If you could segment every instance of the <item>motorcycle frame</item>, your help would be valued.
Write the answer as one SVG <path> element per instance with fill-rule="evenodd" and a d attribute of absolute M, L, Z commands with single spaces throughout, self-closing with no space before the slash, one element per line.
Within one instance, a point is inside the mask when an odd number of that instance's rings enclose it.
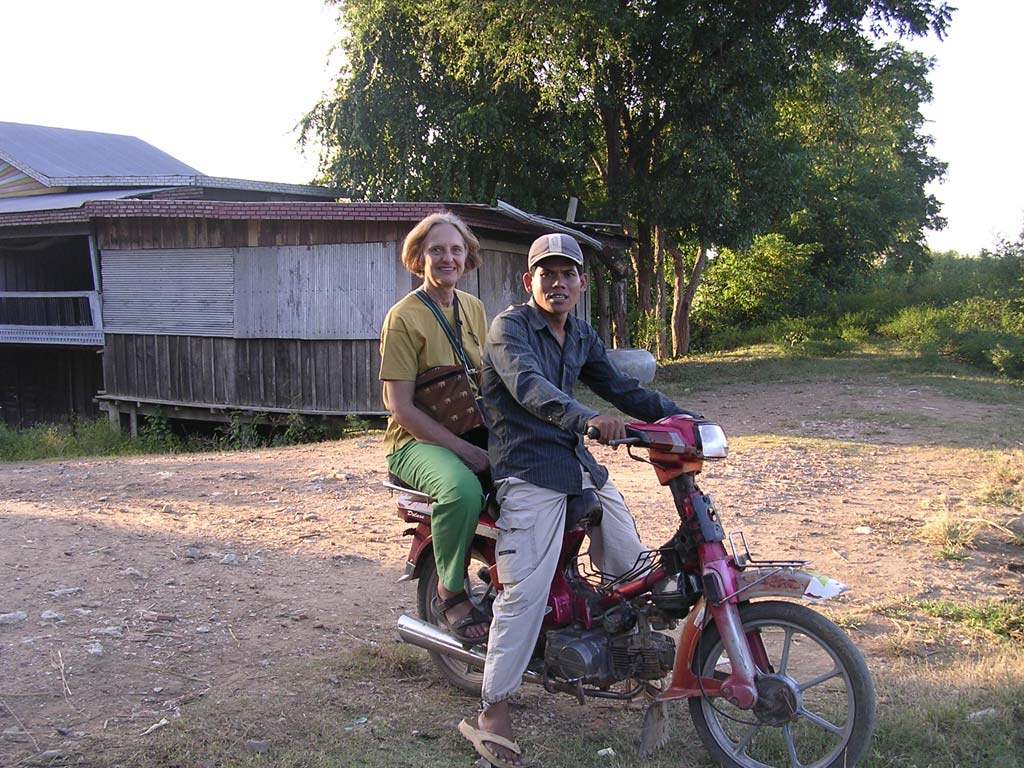
<path fill-rule="evenodd" d="M 698 697 L 724 697 L 740 709 L 751 709 L 757 702 L 756 676 L 770 668 L 766 652 L 757 632 L 744 633 L 739 617 L 738 604 L 754 599 L 774 597 L 820 601 L 840 594 L 846 588 L 838 582 L 793 568 L 804 561 L 752 561 L 748 553 L 739 555 L 732 535 L 732 555 L 725 546 L 726 537 L 711 499 L 696 486 L 695 479 L 703 464 L 691 456 L 673 456 L 650 448 L 650 456 L 661 484 L 670 487 L 683 528 L 691 530 L 696 544 L 696 569 L 702 580 L 703 594 L 688 611 L 677 648 L 670 685 L 655 698 L 661 702 Z M 544 627 L 564 627 L 578 621 L 586 630 L 593 626 L 589 601 L 572 588 L 566 575 L 570 559 L 578 553 L 585 532 L 577 529 L 565 533 L 560 556 L 561 565 L 552 581 Z M 400 517 L 417 525 L 404 533 L 414 537 L 402 581 L 419 578 L 425 555 L 432 547 L 429 496 L 393 487 L 400 492 L 398 503 Z M 733 672 L 724 680 L 698 676 L 694 671 L 700 640 L 710 615 L 716 626 Z M 641 596 L 671 574 L 660 565 L 641 577 L 614 587 L 595 601 L 602 610 Z M 486 514 L 480 514 L 473 545 L 490 563 L 491 586 L 500 590 L 494 554 L 498 528 Z"/>

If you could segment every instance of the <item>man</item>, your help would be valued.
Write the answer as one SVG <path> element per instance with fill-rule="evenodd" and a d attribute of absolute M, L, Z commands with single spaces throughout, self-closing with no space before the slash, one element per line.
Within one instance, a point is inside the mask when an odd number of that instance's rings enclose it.
<path fill-rule="evenodd" d="M 484 707 L 476 722 L 464 719 L 459 729 L 485 759 L 498 766 L 527 766 L 513 738 L 508 699 L 519 687 L 540 630 L 561 544 L 567 496 L 594 488 L 603 506 L 602 524 L 592 531 L 591 556 L 604 573 L 621 574 L 630 569 L 644 548 L 623 498 L 582 442 L 589 427 L 598 429 L 601 443 L 625 437 L 624 420 L 602 415 L 572 398 L 577 379 L 625 413 L 646 422 L 684 411 L 659 393 L 641 387 L 637 381 L 620 373 L 609 361 L 603 343 L 590 325 L 571 314 L 588 283 L 580 247 L 570 235 L 547 233 L 531 244 L 523 284 L 532 299 L 499 314 L 492 324 L 482 362 L 482 386 L 485 409 L 491 429 L 489 453 L 501 511 L 497 549 L 498 577 L 504 588 L 495 600 L 482 691 Z"/>

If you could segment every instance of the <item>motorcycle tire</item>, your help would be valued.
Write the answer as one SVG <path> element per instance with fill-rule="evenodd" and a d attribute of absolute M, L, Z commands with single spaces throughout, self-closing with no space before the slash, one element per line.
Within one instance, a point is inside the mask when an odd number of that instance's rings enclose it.
<path fill-rule="evenodd" d="M 876 720 L 874 687 L 866 663 L 851 639 L 829 619 L 802 605 L 778 600 L 743 604 L 738 608 L 746 637 L 762 642 L 770 666 L 758 679 L 759 704 L 752 710 L 740 710 L 722 698 L 695 697 L 689 700 L 690 714 L 699 738 L 718 764 L 728 768 L 848 768 L 857 764 L 869 748 Z M 711 622 L 703 632 L 694 663 L 694 672 L 707 678 L 724 679 L 731 671 L 717 628 Z"/>
<path fill-rule="evenodd" d="M 483 675 L 481 671 L 436 652 L 428 651 L 433 662 L 444 677 L 456 688 L 477 697 L 481 695 Z M 417 597 L 418 618 L 442 629 L 446 627 L 433 610 L 433 598 L 437 593 L 438 575 L 433 553 L 429 552 L 424 562 L 418 582 Z M 466 588 L 476 606 L 490 616 L 490 601 L 485 597 L 488 593 L 488 585 L 475 578 L 474 569 L 488 564 L 480 553 L 474 550 L 470 554 L 469 576 L 467 576 Z M 486 646 L 482 645 L 477 647 L 483 652 Z"/>

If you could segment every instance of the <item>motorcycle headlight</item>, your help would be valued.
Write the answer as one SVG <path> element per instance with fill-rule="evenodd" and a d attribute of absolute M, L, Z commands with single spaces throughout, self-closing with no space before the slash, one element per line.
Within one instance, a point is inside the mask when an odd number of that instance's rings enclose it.
<path fill-rule="evenodd" d="M 702 453 L 704 459 L 723 459 L 727 457 L 728 451 L 728 441 L 724 432 L 718 424 L 699 424 L 698 429 L 701 441 Z"/>

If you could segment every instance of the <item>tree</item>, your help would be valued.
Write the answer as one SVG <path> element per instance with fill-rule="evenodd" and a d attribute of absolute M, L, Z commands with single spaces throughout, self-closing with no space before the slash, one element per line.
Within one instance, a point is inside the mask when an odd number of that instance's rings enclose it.
<path fill-rule="evenodd" d="M 951 12 L 946 4 L 929 0 L 556 0 L 390 0 L 356 0 L 343 6 L 351 31 L 346 43 L 352 70 L 343 73 L 335 99 L 322 105 L 309 124 L 317 133 L 326 131 L 334 153 L 327 167 L 354 181 L 360 172 L 350 156 L 391 178 L 412 172 L 416 183 L 404 182 L 397 192 L 419 195 L 437 191 L 429 182 L 439 177 L 451 188 L 446 164 L 456 163 L 467 170 L 466 193 L 520 182 L 500 169 L 521 166 L 525 156 L 554 169 L 543 192 L 524 180 L 517 203 L 533 194 L 542 208 L 554 182 L 580 196 L 590 216 L 619 223 L 637 242 L 631 256 L 639 312 L 664 311 L 665 301 L 654 296 L 659 284 L 657 242 L 665 243 L 675 268 L 675 354 L 686 353 L 686 316 L 710 247 L 746 244 L 788 208 L 801 169 L 797 143 L 778 130 L 777 103 L 819 56 L 833 56 L 862 40 L 865 26 L 908 34 L 943 33 Z M 479 105 L 489 87 L 491 101 L 510 93 L 517 96 L 480 128 L 469 105 Z M 453 101 L 460 120 L 437 120 L 435 106 Z M 378 40 L 375 28 L 383 23 L 399 43 Z M 399 74 L 396 83 L 380 82 L 381 71 L 393 68 Z M 380 106 L 397 92 L 401 109 Z M 380 157 L 375 141 L 396 149 Z M 684 246 L 697 257 L 690 264 L 679 249 Z M 504 160 L 495 168 L 489 164 L 492 151 Z M 387 113 L 400 121 L 395 129 L 386 126 Z M 590 162 L 589 172 L 573 164 L 578 158 Z M 472 162 L 460 165 L 464 144 Z M 613 296 L 626 293 L 614 281 Z"/>
<path fill-rule="evenodd" d="M 928 76 L 930 61 L 893 43 L 877 49 L 864 40 L 838 54 L 816 57 L 806 77 L 782 100 L 780 127 L 783 132 L 801 145 L 808 162 L 800 190 L 802 203 L 778 228 L 795 242 L 822 245 L 811 267 L 827 286 L 840 289 L 852 277 L 863 273 L 882 256 L 891 267 L 902 269 L 923 266 L 927 258 L 923 228 L 937 229 L 944 225 L 937 200 L 925 192 L 925 185 L 941 176 L 946 166 L 929 155 L 930 138 L 922 133 L 924 121 L 920 108 L 932 96 Z"/>
<path fill-rule="evenodd" d="M 592 159 L 601 179 L 607 213 L 638 240 L 633 259 L 639 312 L 649 313 L 657 280 L 656 232 L 664 227 L 668 240 L 689 241 L 697 254 L 688 275 L 678 252 L 673 254 L 676 276 L 674 330 L 676 355 L 687 351 L 686 317 L 710 245 L 728 246 L 746 243 L 783 205 L 797 166 L 787 148 L 787 137 L 776 131 L 776 104 L 781 93 L 795 85 L 817 55 L 833 56 L 849 47 L 861 48 L 864 26 L 906 34 L 943 33 L 951 13 L 947 5 L 923 0 L 840 0 L 833 1 L 743 0 L 716 3 L 657 0 L 550 0 L 542 5 L 530 0 L 475 3 L 435 2 L 434 24 L 459 28 L 478 47 L 491 53 L 502 82 L 526 81 L 539 88 L 546 102 L 566 105 L 597 134 Z"/>
<path fill-rule="evenodd" d="M 577 178 L 586 173 L 586 159 L 568 150 L 580 142 L 572 136 L 575 125 L 553 110 L 540 108 L 538 89 L 523 80 L 495 85 L 496 77 L 485 60 L 456 60 L 459 43 L 451 31 L 426 24 L 430 4 L 411 1 L 333 0 L 341 6 L 345 35 L 341 43 L 344 62 L 333 94 L 316 105 L 302 120 L 301 141 L 317 136 L 322 146 L 320 178 L 347 190 L 354 199 L 490 201 L 503 196 L 524 207 L 553 214 L 561 212 Z"/>
<path fill-rule="evenodd" d="M 705 333 L 712 334 L 726 328 L 747 328 L 766 324 L 781 317 L 797 315 L 805 309 L 805 293 L 810 285 L 809 269 L 817 248 L 812 245 L 794 245 L 778 234 L 756 236 L 750 248 L 740 250 L 722 249 L 706 272 L 701 293 L 693 308 L 693 321 Z"/>

